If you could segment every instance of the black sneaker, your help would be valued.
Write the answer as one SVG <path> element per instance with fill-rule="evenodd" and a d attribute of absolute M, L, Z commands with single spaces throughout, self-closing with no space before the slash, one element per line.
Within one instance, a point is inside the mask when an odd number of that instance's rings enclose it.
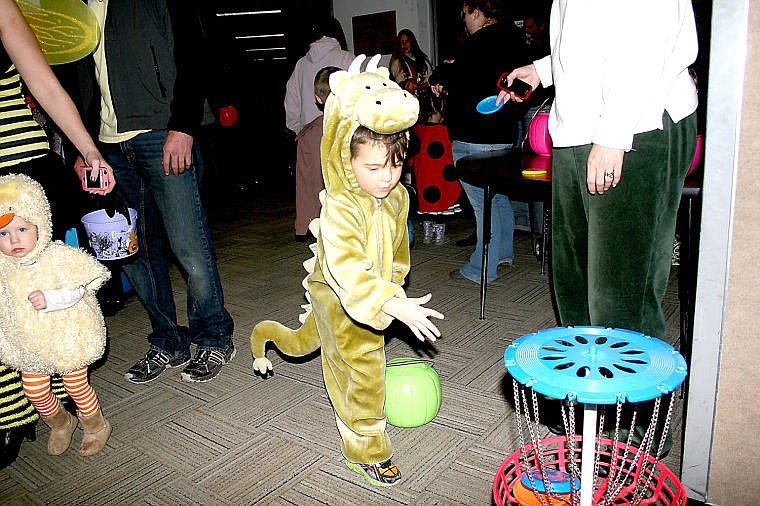
<path fill-rule="evenodd" d="M 128 371 L 124 377 L 133 383 L 140 384 L 149 382 L 155 379 L 168 368 L 173 368 L 180 367 L 186 364 L 190 361 L 190 355 L 189 351 L 178 357 L 174 357 L 168 353 L 156 347 L 151 347 L 143 358 L 137 361 Z"/>
<path fill-rule="evenodd" d="M 214 348 L 198 348 L 194 357 L 181 373 L 181 377 L 182 381 L 193 382 L 206 382 L 211 380 L 217 376 L 221 370 L 222 366 L 232 360 L 236 353 L 234 346 L 230 345 L 226 351 Z"/>

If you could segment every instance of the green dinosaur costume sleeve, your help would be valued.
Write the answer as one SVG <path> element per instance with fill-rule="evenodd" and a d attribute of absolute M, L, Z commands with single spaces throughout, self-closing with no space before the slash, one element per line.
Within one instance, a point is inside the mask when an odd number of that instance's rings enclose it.
<path fill-rule="evenodd" d="M 406 259 L 397 258 L 396 251 L 398 244 L 393 239 L 398 233 L 398 219 L 393 220 L 391 206 L 382 204 L 367 213 L 357 213 L 355 204 L 349 199 L 327 199 L 321 222 L 322 255 L 319 259 L 327 283 L 333 288 L 346 312 L 354 320 L 380 330 L 385 329 L 394 319 L 382 311 L 382 306 L 393 297 L 404 297 L 405 293 L 400 284 L 393 281 L 393 274 L 405 276 L 408 271 L 408 248 Z"/>

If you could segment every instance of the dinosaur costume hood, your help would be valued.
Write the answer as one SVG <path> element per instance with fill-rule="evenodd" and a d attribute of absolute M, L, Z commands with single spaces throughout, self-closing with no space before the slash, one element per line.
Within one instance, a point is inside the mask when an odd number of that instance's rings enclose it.
<path fill-rule="evenodd" d="M 414 125 L 419 115 L 419 102 L 414 95 L 401 90 L 398 84 L 389 78 L 388 68 L 377 66 L 381 55 L 376 55 L 370 59 L 364 72 L 360 72 L 360 66 L 366 57 L 359 54 L 347 70 L 335 72 L 329 78 L 331 93 L 325 102 L 323 139 L 321 146 L 322 169 L 326 192 L 332 196 L 346 191 L 365 193 L 359 187 L 351 167 L 350 158 L 350 144 L 353 134 L 360 125 L 380 134 L 391 134 L 407 129 Z"/>

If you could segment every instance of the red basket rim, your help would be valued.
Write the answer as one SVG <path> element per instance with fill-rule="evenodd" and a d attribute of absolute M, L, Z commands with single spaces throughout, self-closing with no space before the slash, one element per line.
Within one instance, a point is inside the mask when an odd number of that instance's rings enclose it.
<path fill-rule="evenodd" d="M 678 478 L 669 468 L 649 454 L 644 454 L 648 465 L 641 471 L 647 479 L 651 474 L 651 479 L 648 484 L 648 495 L 643 498 L 639 504 L 644 505 L 685 505 L 687 500 L 686 490 Z M 511 454 L 503 461 L 494 479 L 493 488 L 493 496 L 496 506 L 505 506 L 511 504 L 519 504 L 510 491 L 524 473 L 523 468 L 527 462 L 529 470 L 538 469 L 532 443 L 528 443 Z M 546 468 L 565 470 L 570 461 L 570 450 L 564 446 L 567 440 L 566 436 L 556 436 L 541 440 Z M 597 438 L 598 443 L 605 447 L 601 451 L 601 455 L 609 455 L 614 444 L 613 440 L 606 438 Z M 580 448 L 577 444 L 584 438 L 580 435 L 575 435 L 576 464 L 580 466 Z M 618 440 L 616 449 L 626 451 L 626 443 Z M 614 501 L 623 498 L 626 491 L 634 486 L 625 487 Z M 627 454 L 634 454 L 639 450 L 629 445 Z M 614 502 L 614 504 L 627 504 L 624 502 Z M 604 468 L 609 465 L 600 463 Z M 527 458 L 522 455 L 529 454 Z"/>

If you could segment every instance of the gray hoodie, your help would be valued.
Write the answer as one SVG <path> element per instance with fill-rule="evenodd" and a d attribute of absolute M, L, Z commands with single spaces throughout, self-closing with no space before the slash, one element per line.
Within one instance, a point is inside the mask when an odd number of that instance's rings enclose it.
<path fill-rule="evenodd" d="M 354 55 L 348 51 L 342 50 L 337 40 L 331 37 L 324 37 L 312 43 L 306 55 L 298 60 L 292 73 L 287 82 L 284 103 L 286 115 L 286 126 L 297 134 L 308 124 L 318 116 L 322 114 L 316 105 L 314 90 L 314 80 L 318 71 L 325 67 L 334 66 L 346 70 L 354 59 Z"/>

